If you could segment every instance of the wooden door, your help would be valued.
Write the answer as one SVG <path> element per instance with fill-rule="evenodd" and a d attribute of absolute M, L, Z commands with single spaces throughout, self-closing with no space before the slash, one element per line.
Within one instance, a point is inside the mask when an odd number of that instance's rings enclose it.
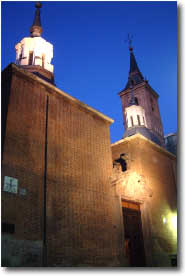
<path fill-rule="evenodd" d="M 141 217 L 140 206 L 137 204 L 129 202 L 122 202 L 123 220 L 124 225 L 125 245 L 126 254 L 129 260 L 130 265 L 133 267 L 144 267 L 145 265 L 145 256 L 143 238 L 142 228 Z"/>

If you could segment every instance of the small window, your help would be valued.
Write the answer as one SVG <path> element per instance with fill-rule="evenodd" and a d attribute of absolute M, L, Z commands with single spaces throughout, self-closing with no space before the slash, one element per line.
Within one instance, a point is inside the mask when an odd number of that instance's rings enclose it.
<path fill-rule="evenodd" d="M 139 105 L 138 100 L 137 96 L 136 98 L 135 96 L 135 104 L 138 105 Z"/>
<path fill-rule="evenodd" d="M 44 69 L 45 61 L 45 55 L 42 55 L 42 66 Z"/>
<path fill-rule="evenodd" d="M 29 60 L 28 65 L 32 65 L 33 63 L 33 51 L 30 51 L 29 54 Z"/>
<path fill-rule="evenodd" d="M 137 114 L 138 125 L 141 125 L 140 118 L 139 114 L 138 116 Z"/>
<path fill-rule="evenodd" d="M 6 233 L 13 234 L 15 233 L 15 225 L 14 224 L 6 223 L 2 223 L 2 233 Z"/>
<path fill-rule="evenodd" d="M 23 48 L 21 48 L 21 51 L 19 56 L 19 60 L 20 62 L 23 57 Z"/>
<path fill-rule="evenodd" d="M 19 57 L 20 62 L 22 58 L 22 50 Z"/>
<path fill-rule="evenodd" d="M 133 119 L 133 118 L 134 117 L 130 116 L 131 121 L 131 125 L 134 126 Z"/>
<path fill-rule="evenodd" d="M 120 154 L 120 158 L 115 160 L 114 161 L 113 166 L 114 168 L 114 164 L 119 163 L 121 165 L 121 169 L 123 172 L 127 170 L 127 164 L 123 156 L 125 156 L 124 152 L 123 154 Z"/>
<path fill-rule="evenodd" d="M 4 179 L 4 184 L 3 191 L 12 193 L 17 194 L 18 188 L 18 180 L 15 178 L 7 176 L 5 176 Z"/>
<path fill-rule="evenodd" d="M 153 100 L 154 99 L 150 98 L 152 111 L 154 111 L 154 107 Z"/>

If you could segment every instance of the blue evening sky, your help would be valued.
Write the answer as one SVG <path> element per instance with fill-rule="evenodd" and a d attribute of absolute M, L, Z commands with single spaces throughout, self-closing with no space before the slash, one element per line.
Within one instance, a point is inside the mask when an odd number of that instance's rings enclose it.
<path fill-rule="evenodd" d="M 165 134 L 177 132 L 177 2 L 127 2 L 123 1 L 99 2 L 58 2 L 42 2 L 41 17 L 43 32 L 42 37 L 54 45 L 54 57 L 52 62 L 54 66 L 55 82 L 57 87 L 115 120 L 111 128 L 111 143 L 122 138 L 124 131 L 121 104 L 118 94 L 124 87 L 128 79 L 129 63 L 129 54 L 128 45 L 125 41 L 128 33 L 133 34 L 133 43 L 134 53 L 139 67 L 144 77 L 148 78 L 150 86 L 160 95 L 159 102 L 160 110 Z M 15 45 L 23 38 L 29 35 L 29 29 L 32 24 L 35 11 L 34 2 L 13 2 L 5 1 L 1 3 L 2 7 L 2 69 L 15 60 Z"/>

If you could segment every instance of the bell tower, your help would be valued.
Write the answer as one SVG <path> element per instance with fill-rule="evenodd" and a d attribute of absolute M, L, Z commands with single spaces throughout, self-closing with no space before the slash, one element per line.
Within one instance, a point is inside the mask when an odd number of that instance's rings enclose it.
<path fill-rule="evenodd" d="M 130 136 L 136 133 L 140 133 L 156 143 L 164 147 L 164 139 L 163 128 L 159 109 L 158 102 L 159 95 L 157 93 L 149 84 L 147 80 L 145 80 L 142 74 L 139 69 L 134 55 L 133 48 L 131 44 L 131 39 L 129 39 L 130 64 L 130 68 L 129 72 L 128 81 L 125 87 L 119 94 L 122 104 L 123 117 L 125 130 L 124 137 Z"/>
<path fill-rule="evenodd" d="M 26 37 L 21 40 L 15 47 L 16 51 L 16 64 L 29 71 L 33 73 L 47 81 L 54 84 L 54 80 L 53 71 L 54 69 L 51 63 L 51 59 L 53 58 L 53 45 L 41 37 L 42 31 L 41 21 L 40 16 L 41 3 L 37 2 L 35 5 L 36 9 L 33 23 L 30 29 L 30 37 Z"/>

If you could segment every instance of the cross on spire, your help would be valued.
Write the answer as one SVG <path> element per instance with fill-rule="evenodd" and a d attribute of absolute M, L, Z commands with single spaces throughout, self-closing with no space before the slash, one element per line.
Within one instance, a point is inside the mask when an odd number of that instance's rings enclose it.
<path fill-rule="evenodd" d="M 129 50 L 132 51 L 133 49 L 132 45 L 132 41 L 133 35 L 132 35 L 128 33 L 127 39 L 129 47 Z"/>

